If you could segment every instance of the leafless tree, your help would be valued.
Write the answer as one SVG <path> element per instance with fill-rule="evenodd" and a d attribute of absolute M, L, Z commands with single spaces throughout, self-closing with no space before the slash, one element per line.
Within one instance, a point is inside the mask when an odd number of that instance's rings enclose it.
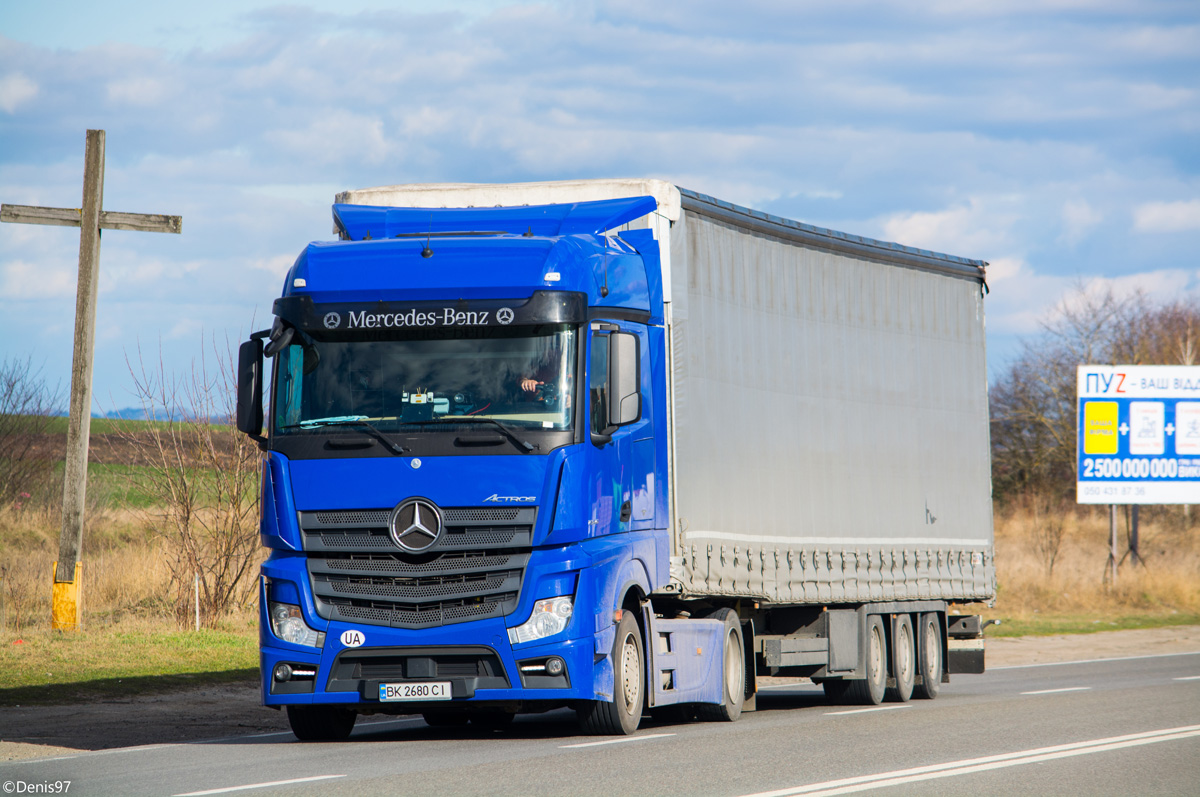
<path fill-rule="evenodd" d="M 1157 303 L 1140 293 L 1120 298 L 1110 291 L 1095 292 L 1080 286 L 1062 301 L 1039 335 L 1025 341 L 1020 355 L 990 388 L 994 491 L 998 499 L 1009 500 L 1031 492 L 1064 498 L 1073 492 L 1076 464 L 1076 366 L 1083 364 L 1194 364 L 1200 354 L 1200 304 L 1195 299 Z"/>
<path fill-rule="evenodd" d="M 1030 508 L 1033 521 L 1030 531 L 1032 546 L 1046 568 L 1047 578 L 1051 577 L 1064 540 L 1066 536 L 1068 514 L 1071 510 L 1069 502 L 1061 497 L 1042 494 L 1033 494 L 1030 499 Z"/>
<path fill-rule="evenodd" d="M 148 367 L 139 348 L 137 362 L 129 364 L 136 391 L 149 422 L 119 432 L 137 449 L 148 466 L 137 470 L 134 479 L 157 500 L 146 512 L 155 532 L 165 539 L 177 618 L 186 626 L 192 613 L 194 579 L 199 578 L 201 624 L 211 626 L 231 607 L 247 601 L 254 586 L 253 570 L 258 556 L 259 451 L 255 445 L 234 428 L 236 393 L 236 362 L 228 344 L 222 349 L 214 343 L 211 348 L 216 365 L 211 367 L 204 352 L 184 376 L 170 372 L 159 355 L 158 362 Z"/>
<path fill-rule="evenodd" d="M 47 386 L 39 370 L 34 368 L 31 359 L 7 359 L 0 363 L 0 504 L 20 504 L 34 496 L 44 499 L 52 475 L 54 457 L 44 455 L 38 456 L 37 448 L 52 421 L 52 415 L 60 398 L 58 390 Z"/>

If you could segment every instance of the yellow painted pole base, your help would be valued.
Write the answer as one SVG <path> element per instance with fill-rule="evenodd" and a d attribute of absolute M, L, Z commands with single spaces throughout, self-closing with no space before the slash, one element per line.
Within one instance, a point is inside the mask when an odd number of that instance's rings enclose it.
<path fill-rule="evenodd" d="M 81 630 L 82 606 L 82 581 L 81 577 L 82 563 L 78 561 L 75 566 L 74 580 L 70 582 L 56 582 L 57 561 L 52 572 L 52 630 L 75 631 Z"/>

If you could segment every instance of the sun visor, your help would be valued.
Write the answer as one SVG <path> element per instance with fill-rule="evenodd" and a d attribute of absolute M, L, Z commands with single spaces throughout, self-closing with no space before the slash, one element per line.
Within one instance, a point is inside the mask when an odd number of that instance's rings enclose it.
<path fill-rule="evenodd" d="M 332 205 L 335 229 L 344 239 L 361 240 L 428 235 L 435 237 L 448 234 L 471 235 L 530 235 L 538 237 L 554 237 L 579 234 L 600 234 L 652 213 L 657 209 L 657 202 L 651 195 L 625 198 L 574 203 L 533 206 L 478 208 L 408 208 L 339 204 Z"/>

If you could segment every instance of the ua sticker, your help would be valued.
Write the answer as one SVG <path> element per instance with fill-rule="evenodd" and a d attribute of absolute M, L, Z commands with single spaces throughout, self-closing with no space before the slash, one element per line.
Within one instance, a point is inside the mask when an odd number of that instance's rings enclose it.
<path fill-rule="evenodd" d="M 365 635 L 359 630 L 352 629 L 342 632 L 340 639 L 341 643 L 347 647 L 355 648 L 363 645 L 365 641 Z"/>

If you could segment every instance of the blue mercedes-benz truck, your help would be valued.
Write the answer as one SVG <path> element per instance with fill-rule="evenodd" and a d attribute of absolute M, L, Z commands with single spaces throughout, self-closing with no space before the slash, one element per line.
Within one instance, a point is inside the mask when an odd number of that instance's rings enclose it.
<path fill-rule="evenodd" d="M 866 703 L 934 697 L 951 672 L 983 672 L 983 623 L 960 607 L 995 597 L 983 308 L 985 263 L 821 229 L 648 179 L 493 185 L 404 185 L 344 192 L 333 207 L 335 240 L 310 243 L 287 274 L 271 328 L 254 334 L 239 351 L 238 426 L 262 447 L 261 538 L 269 553 L 260 575 L 262 701 L 286 710 L 295 735 L 306 740 L 346 737 L 360 714 L 420 714 L 432 725 L 504 726 L 517 714 L 572 707 L 588 733 L 629 734 L 647 712 L 729 721 L 754 708 L 759 677 L 810 677 L 833 699 Z"/>

